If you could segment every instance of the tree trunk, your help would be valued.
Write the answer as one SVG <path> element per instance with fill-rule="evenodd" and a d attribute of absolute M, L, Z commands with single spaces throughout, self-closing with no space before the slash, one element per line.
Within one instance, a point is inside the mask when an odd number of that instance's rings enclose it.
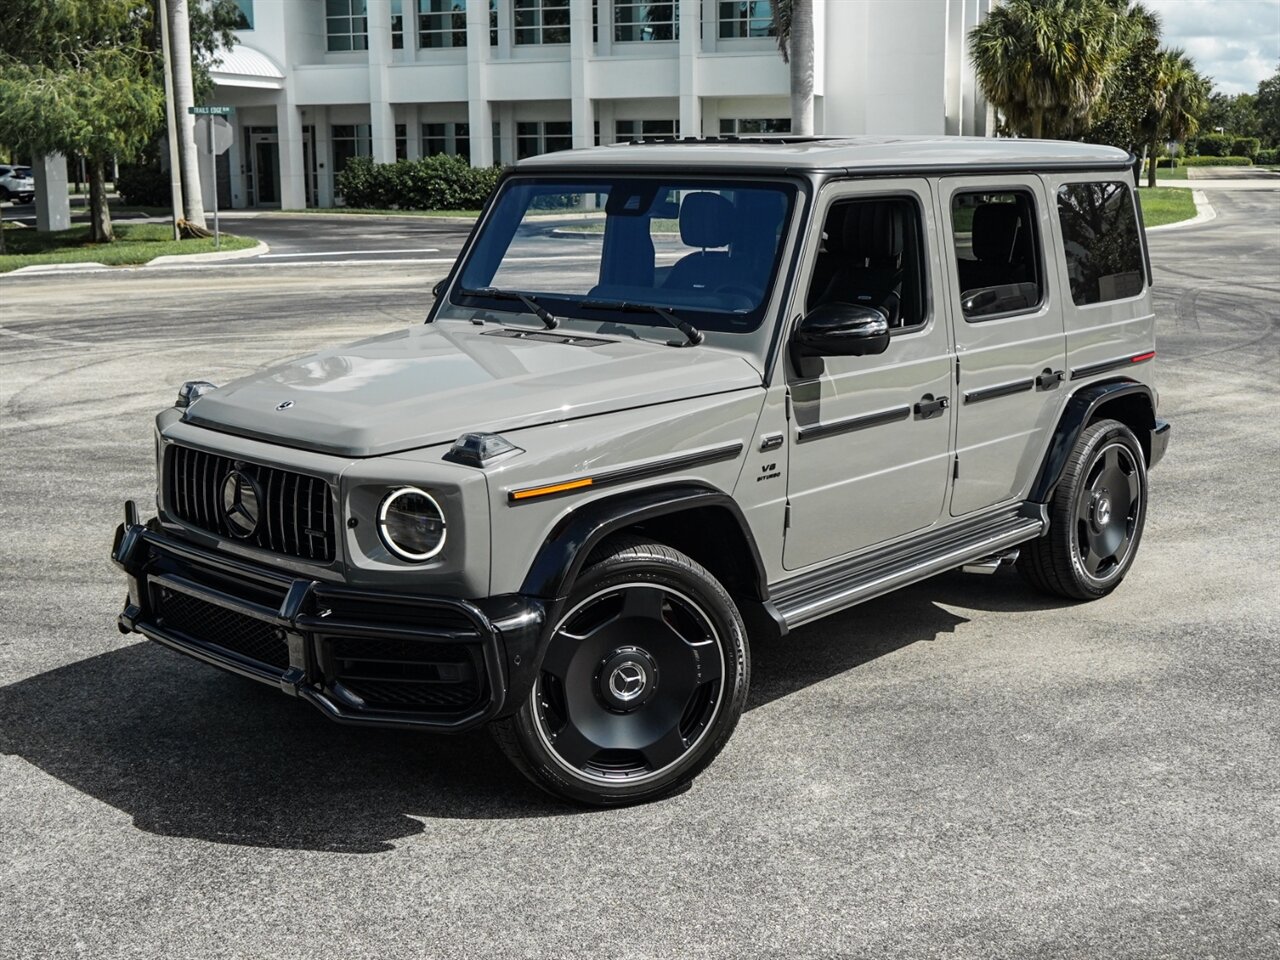
<path fill-rule="evenodd" d="M 5 241 L 5 236 L 3 214 L 3 205 L 0 203 L 0 255 L 4 254 L 6 250 Z"/>
<path fill-rule="evenodd" d="M 1031 136 L 1035 139 L 1043 139 L 1043 124 L 1044 118 L 1042 109 L 1036 108 L 1032 114 L 1032 129 Z"/>
<path fill-rule="evenodd" d="M 199 161 L 195 139 L 195 117 L 189 112 L 194 103 L 188 0 L 170 0 L 168 8 L 173 76 L 173 90 L 184 204 L 183 234 L 190 236 L 208 236 L 204 213 L 199 170 Z"/>
<path fill-rule="evenodd" d="M 1158 137 L 1153 135 L 1150 142 L 1149 151 L 1151 159 L 1148 171 L 1148 187 L 1152 188 L 1156 187 L 1157 178 L 1156 175 L 1156 169 L 1158 162 Z"/>
<path fill-rule="evenodd" d="M 89 163 L 89 186 L 90 236 L 92 243 L 110 243 L 114 238 L 105 185 L 105 159 L 101 157 L 92 157 Z"/>
<path fill-rule="evenodd" d="M 814 29 L 812 0 L 791 0 L 791 21 L 788 48 L 788 57 L 790 73 L 791 134 L 810 137 L 814 132 Z"/>

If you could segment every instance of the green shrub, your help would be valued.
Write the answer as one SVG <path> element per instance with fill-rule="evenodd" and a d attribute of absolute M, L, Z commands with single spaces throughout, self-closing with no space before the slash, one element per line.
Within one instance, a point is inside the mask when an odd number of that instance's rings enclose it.
<path fill-rule="evenodd" d="M 1229 135 L 1216 133 L 1208 133 L 1200 136 L 1196 142 L 1197 154 L 1203 157 L 1224 157 L 1230 155 L 1233 138 Z"/>
<path fill-rule="evenodd" d="M 1243 156 L 1252 159 L 1256 158 L 1261 146 L 1259 138 L 1254 137 L 1243 137 L 1233 139 L 1231 146 L 1230 154 L 1234 156 Z"/>
<path fill-rule="evenodd" d="M 1183 158 L 1180 162 L 1181 165 L 1190 167 L 1221 166 L 1252 166 L 1252 161 L 1246 156 L 1210 156 L 1202 155 L 1200 156 Z"/>
<path fill-rule="evenodd" d="M 496 186 L 502 172 L 497 168 L 472 168 L 464 158 L 442 154 L 416 160 L 402 160 L 392 164 L 376 164 L 364 157 L 351 159 L 337 177 L 335 186 L 345 205 L 354 208 L 420 210 L 471 210 L 480 208 Z"/>
<path fill-rule="evenodd" d="M 171 189 L 169 175 L 161 171 L 158 164 L 145 164 L 125 165 L 121 164 L 115 183 L 116 189 L 124 203 L 131 206 L 152 207 L 168 207 L 171 203 Z"/>
<path fill-rule="evenodd" d="M 1256 163 L 1261 165 L 1272 166 L 1280 164 L 1280 148 L 1259 149 L 1255 161 Z"/>

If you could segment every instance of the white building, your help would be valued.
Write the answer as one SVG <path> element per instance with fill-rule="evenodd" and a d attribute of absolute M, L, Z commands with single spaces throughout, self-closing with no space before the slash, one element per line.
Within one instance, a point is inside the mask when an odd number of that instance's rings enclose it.
<path fill-rule="evenodd" d="M 296 208 L 334 204 L 334 175 L 351 156 L 369 155 L 378 163 L 442 152 L 465 154 L 474 166 L 508 162 L 537 153 L 643 136 L 749 134 L 789 130 L 789 74 L 772 35 L 771 0 L 402 0 L 237 0 L 244 15 L 237 43 L 214 72 L 216 89 L 210 103 L 235 107 L 236 142 L 219 166 L 220 202 L 225 205 Z M 984 134 L 988 117 L 966 55 L 965 36 L 992 5 L 992 0 L 814 0 L 816 130 L 834 134 Z"/>

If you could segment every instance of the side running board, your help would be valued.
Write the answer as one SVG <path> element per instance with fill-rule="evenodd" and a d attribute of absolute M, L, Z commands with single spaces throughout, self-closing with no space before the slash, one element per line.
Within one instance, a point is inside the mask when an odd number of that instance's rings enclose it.
<path fill-rule="evenodd" d="M 771 586 L 772 600 L 788 630 L 926 578 L 1002 552 L 1038 537 L 1047 529 L 1047 519 L 1037 505 L 1028 505 L 1021 508 L 979 518 L 903 543 L 887 546 L 809 574 L 805 574 Z"/>

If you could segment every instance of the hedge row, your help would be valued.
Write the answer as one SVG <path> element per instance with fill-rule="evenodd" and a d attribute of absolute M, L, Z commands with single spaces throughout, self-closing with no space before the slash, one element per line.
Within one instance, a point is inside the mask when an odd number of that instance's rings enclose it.
<path fill-rule="evenodd" d="M 1280 148 L 1261 149 L 1258 153 L 1255 161 L 1257 164 L 1271 166 L 1280 164 Z"/>
<path fill-rule="evenodd" d="M 171 188 L 169 175 L 161 171 L 158 164 L 143 164 L 125 165 L 121 164 L 115 182 L 116 189 L 125 204 L 131 206 L 154 207 L 169 207 L 171 203 Z"/>
<path fill-rule="evenodd" d="M 1179 166 L 1197 167 L 1212 166 L 1252 166 L 1252 160 L 1246 156 L 1214 156 L 1203 155 L 1199 156 L 1180 158 L 1178 162 Z"/>
<path fill-rule="evenodd" d="M 472 168 L 464 158 L 441 154 L 417 160 L 401 160 L 393 164 L 376 164 L 368 157 L 353 158 L 336 177 L 335 190 L 346 207 L 372 209 L 437 210 L 475 210 L 481 207 L 495 188 L 501 173 L 499 168 Z"/>
<path fill-rule="evenodd" d="M 1201 156 L 1219 158 L 1232 156 L 1245 157 L 1252 159 L 1258 155 L 1261 145 L 1260 140 L 1255 137 L 1235 137 L 1229 134 L 1207 133 L 1198 137 L 1195 143 L 1196 152 Z"/>

